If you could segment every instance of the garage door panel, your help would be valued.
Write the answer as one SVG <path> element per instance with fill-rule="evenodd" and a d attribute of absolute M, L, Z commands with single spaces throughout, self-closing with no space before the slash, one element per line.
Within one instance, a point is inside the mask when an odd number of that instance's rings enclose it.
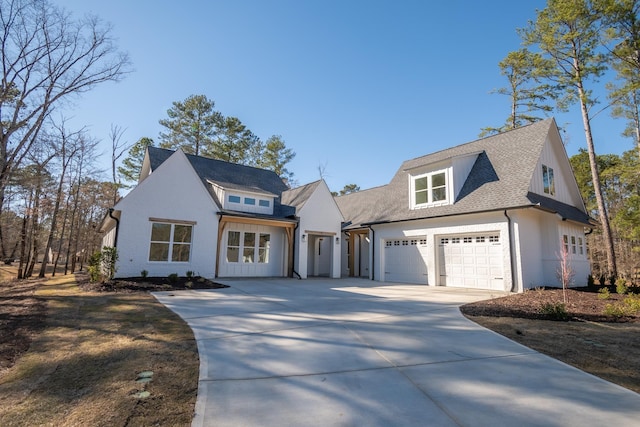
<path fill-rule="evenodd" d="M 459 287 L 464 287 L 502 290 L 504 286 L 503 279 L 503 263 L 502 246 L 500 242 L 500 236 L 498 232 L 486 233 L 488 234 L 464 235 L 446 236 L 439 238 L 439 259 L 440 285 Z"/>
<path fill-rule="evenodd" d="M 425 237 L 416 237 L 406 238 L 401 238 L 386 240 L 384 253 L 385 281 L 393 282 L 427 284 L 427 271 L 426 258 L 427 250 Z"/>

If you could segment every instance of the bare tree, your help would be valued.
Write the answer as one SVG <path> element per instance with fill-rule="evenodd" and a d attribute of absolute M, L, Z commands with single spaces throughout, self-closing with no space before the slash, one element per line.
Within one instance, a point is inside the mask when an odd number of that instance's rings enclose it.
<path fill-rule="evenodd" d="M 130 147 L 127 143 L 122 141 L 122 136 L 126 130 L 117 125 L 112 124 L 111 127 L 109 136 L 111 141 L 111 166 L 113 185 L 113 204 L 117 203 L 118 191 L 122 186 L 118 178 L 116 165 L 118 161 Z"/>
<path fill-rule="evenodd" d="M 46 0 L 0 0 L 0 124 L 0 209 L 2 209 L 5 190 L 13 169 L 17 167 L 29 152 L 46 119 L 54 108 L 71 100 L 73 96 L 82 93 L 103 82 L 121 80 L 129 70 L 129 60 L 126 54 L 118 51 L 111 35 L 111 27 L 104 25 L 97 17 L 89 16 L 79 20 L 73 20 L 70 14 Z"/>

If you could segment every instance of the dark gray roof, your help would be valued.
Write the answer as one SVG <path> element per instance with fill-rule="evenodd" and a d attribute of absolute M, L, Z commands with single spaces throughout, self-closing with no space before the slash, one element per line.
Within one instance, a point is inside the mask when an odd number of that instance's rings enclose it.
<path fill-rule="evenodd" d="M 356 228 L 364 224 L 401 221 L 448 216 L 529 206 L 534 207 L 540 206 L 558 213 L 565 218 L 588 224 L 588 216 L 579 209 L 547 198 L 532 197 L 529 188 L 533 174 L 547 137 L 552 130 L 557 132 L 554 119 L 548 119 L 527 126 L 420 157 L 405 161 L 388 185 L 337 197 L 336 201 L 347 222 L 347 228 Z M 413 169 L 468 155 L 477 155 L 476 160 L 454 203 L 446 205 L 410 210 L 408 183 L 408 173 Z"/>
<path fill-rule="evenodd" d="M 274 217 L 290 217 L 295 215 L 295 208 L 280 204 L 280 197 L 288 188 L 281 178 L 273 171 L 223 161 L 189 154 L 185 155 L 195 171 L 202 181 L 216 203 L 221 206 L 209 182 L 214 182 L 226 188 L 275 195 L 274 208 Z M 175 151 L 154 147 L 148 147 L 150 165 L 152 172 L 171 156 Z"/>
<path fill-rule="evenodd" d="M 286 191 L 282 193 L 282 202 L 283 204 L 292 206 L 299 210 L 313 193 L 321 182 L 320 180 L 314 182 L 292 189 Z"/>

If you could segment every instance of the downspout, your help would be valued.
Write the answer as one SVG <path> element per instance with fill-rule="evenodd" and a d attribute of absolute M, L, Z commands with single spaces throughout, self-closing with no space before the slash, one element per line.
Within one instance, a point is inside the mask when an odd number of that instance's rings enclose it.
<path fill-rule="evenodd" d="M 375 280 L 375 231 L 372 227 L 371 225 L 367 225 L 372 234 L 371 244 L 372 250 L 370 262 L 371 264 L 371 280 Z"/>
<path fill-rule="evenodd" d="M 120 223 L 119 219 L 114 216 L 113 217 L 114 208 L 110 208 L 109 207 L 108 212 L 109 217 L 113 219 L 116 223 L 114 241 L 113 247 L 117 249 L 117 243 L 119 231 L 119 227 Z"/>
<path fill-rule="evenodd" d="M 510 292 L 517 292 L 516 287 L 515 271 L 514 264 L 514 251 L 512 241 L 512 220 L 509 216 L 505 208 L 504 215 L 508 221 L 508 239 L 510 260 L 511 279 L 512 283 Z"/>

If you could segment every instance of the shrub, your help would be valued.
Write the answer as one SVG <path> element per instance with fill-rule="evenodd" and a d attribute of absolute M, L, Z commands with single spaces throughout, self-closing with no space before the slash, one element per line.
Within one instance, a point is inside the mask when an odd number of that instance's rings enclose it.
<path fill-rule="evenodd" d="M 168 279 L 170 283 L 174 284 L 178 282 L 178 279 L 179 277 L 177 273 L 172 273 L 168 275 Z"/>
<path fill-rule="evenodd" d="M 604 313 L 605 315 L 612 316 L 618 318 L 626 316 L 627 314 L 626 310 L 624 306 L 619 304 L 608 304 L 605 306 Z"/>
<path fill-rule="evenodd" d="M 102 250 L 95 253 L 89 258 L 88 265 L 88 273 L 92 282 L 98 282 L 106 279 L 108 280 L 112 280 L 117 270 L 116 266 L 116 262 L 118 258 L 117 248 L 104 246 Z"/>
<path fill-rule="evenodd" d="M 629 294 L 624 300 L 623 302 L 628 309 L 630 313 L 631 314 L 635 314 L 640 313 L 640 295 L 634 294 Z"/>
<path fill-rule="evenodd" d="M 186 271 L 186 276 L 189 280 L 190 279 L 194 276 L 195 273 L 193 271 L 189 270 L 190 271 Z"/>
<path fill-rule="evenodd" d="M 142 270 L 140 273 L 141 277 L 143 278 L 147 278 L 148 276 L 148 271 L 146 270 Z"/>
<path fill-rule="evenodd" d="M 114 275 L 117 270 L 116 265 L 118 258 L 117 248 L 105 246 L 101 252 L 101 262 L 102 272 L 105 277 L 109 280 L 113 279 Z"/>
<path fill-rule="evenodd" d="M 602 287 L 598 292 L 598 299 L 605 300 L 609 299 L 610 297 L 610 292 L 608 288 L 606 287 Z"/>
<path fill-rule="evenodd" d="M 568 315 L 565 304 L 557 302 L 558 303 L 544 303 L 540 309 L 540 313 L 545 315 L 555 320 L 568 320 Z"/>
<path fill-rule="evenodd" d="M 628 289 L 626 284 L 626 280 L 622 278 L 618 278 L 615 283 L 616 287 L 616 292 L 619 294 L 623 295 L 627 293 Z"/>

